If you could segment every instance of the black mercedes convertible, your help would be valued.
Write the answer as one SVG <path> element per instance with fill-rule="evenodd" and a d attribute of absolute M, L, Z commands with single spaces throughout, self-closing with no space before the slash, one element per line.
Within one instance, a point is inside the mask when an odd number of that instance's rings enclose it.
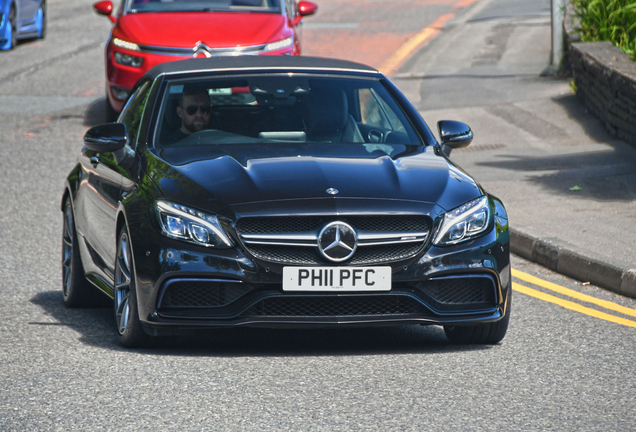
<path fill-rule="evenodd" d="M 450 149 L 468 146 L 473 137 L 470 127 L 457 121 L 439 121 L 437 140 L 417 111 L 385 76 L 373 68 L 352 62 L 307 57 L 249 56 L 186 60 L 158 65 L 141 78 L 117 121 L 88 129 L 77 164 L 67 177 L 61 205 L 64 217 L 62 256 L 64 302 L 70 307 L 91 306 L 104 294 L 112 299 L 116 327 L 121 343 L 127 347 L 143 346 L 155 337 L 202 329 L 241 326 L 264 327 L 334 327 L 395 325 L 442 325 L 451 343 L 495 344 L 504 338 L 510 317 L 511 291 L 508 218 L 502 203 L 446 157 Z"/>

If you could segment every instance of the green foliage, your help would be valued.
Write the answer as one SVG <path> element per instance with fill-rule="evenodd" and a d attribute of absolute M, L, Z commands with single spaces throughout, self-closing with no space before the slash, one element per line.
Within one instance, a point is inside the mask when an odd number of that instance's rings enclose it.
<path fill-rule="evenodd" d="M 580 23 L 580 29 L 577 30 L 583 42 L 594 41 L 609 41 L 636 60 L 636 0 L 570 0 L 576 11 L 576 17 Z"/>
<path fill-rule="evenodd" d="M 577 88 L 576 84 L 574 80 L 571 80 L 569 83 L 569 85 L 572 91 L 576 94 L 578 89 Z"/>

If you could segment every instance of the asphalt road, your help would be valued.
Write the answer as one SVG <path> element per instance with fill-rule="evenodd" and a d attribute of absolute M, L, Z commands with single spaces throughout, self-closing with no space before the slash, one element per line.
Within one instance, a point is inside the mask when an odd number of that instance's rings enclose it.
<path fill-rule="evenodd" d="M 126 350 L 118 347 L 111 309 L 67 309 L 62 305 L 60 260 L 62 220 L 60 201 L 64 178 L 73 165 L 87 127 L 103 119 L 103 45 L 111 24 L 91 11 L 89 2 L 53 0 L 49 2 L 49 35 L 45 41 L 23 44 L 17 50 L 0 54 L 0 228 L 0 293 L 0 431 L 53 430 L 382 430 L 410 431 L 433 430 L 634 430 L 636 422 L 635 400 L 636 302 L 569 279 L 515 257 L 512 265 L 517 273 L 509 333 L 501 344 L 488 347 L 451 345 L 438 327 L 401 327 L 385 329 L 282 331 L 248 329 L 210 333 L 169 341 L 152 350 Z M 422 28 L 458 2 L 441 0 L 434 2 L 355 2 L 357 9 L 348 22 L 361 25 L 379 7 L 413 3 L 424 10 Z M 314 30 L 332 25 L 335 14 L 314 17 Z M 598 301 L 528 278 L 527 274 L 606 302 Z M 324 1 L 324 11 L 335 10 L 334 2 Z"/>

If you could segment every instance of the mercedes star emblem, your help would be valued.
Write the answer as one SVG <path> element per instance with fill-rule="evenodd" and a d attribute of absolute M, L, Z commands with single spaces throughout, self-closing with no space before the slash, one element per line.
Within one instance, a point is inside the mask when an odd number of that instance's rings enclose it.
<path fill-rule="evenodd" d="M 340 262 L 348 260 L 354 253 L 357 247 L 357 235 L 354 229 L 346 223 L 337 221 L 325 225 L 321 231 L 318 238 L 318 248 L 321 254 L 327 259 L 334 262 Z"/>

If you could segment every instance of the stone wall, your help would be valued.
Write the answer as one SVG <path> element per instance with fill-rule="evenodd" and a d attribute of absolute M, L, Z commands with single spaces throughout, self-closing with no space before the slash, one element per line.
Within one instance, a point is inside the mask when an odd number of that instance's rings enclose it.
<path fill-rule="evenodd" d="M 587 42 L 583 43 L 569 43 L 568 59 L 574 78 L 577 96 L 581 98 L 588 107 L 603 123 L 611 135 L 636 146 L 636 62 L 609 42 Z"/>

